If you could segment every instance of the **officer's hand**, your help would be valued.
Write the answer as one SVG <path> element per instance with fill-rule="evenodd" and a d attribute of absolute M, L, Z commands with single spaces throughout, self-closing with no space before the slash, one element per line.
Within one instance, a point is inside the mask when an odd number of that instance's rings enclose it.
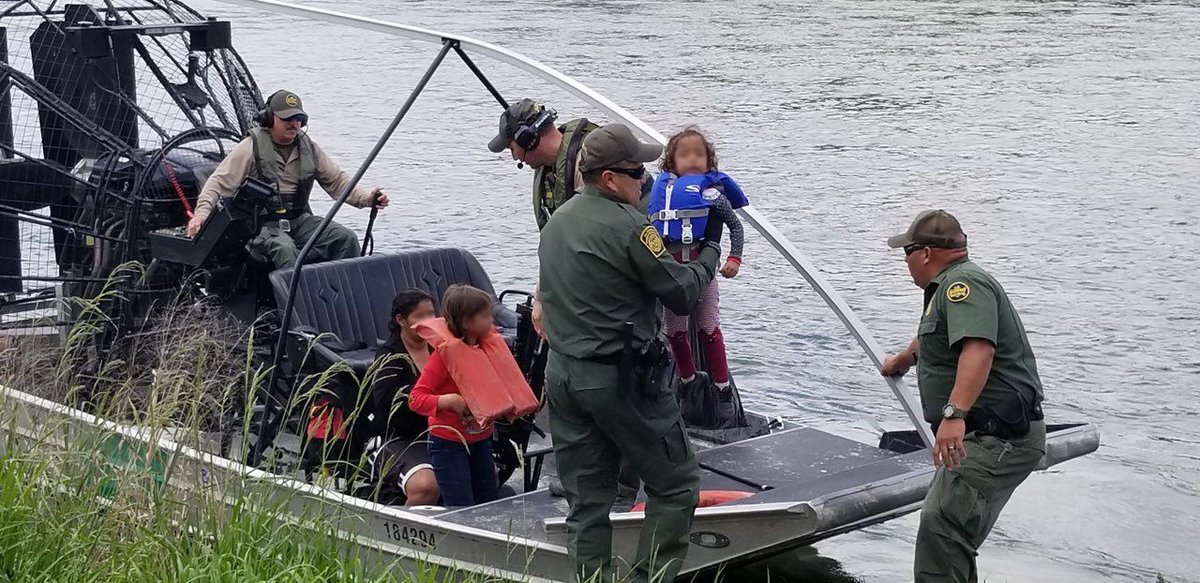
<path fill-rule="evenodd" d="M 531 318 L 534 329 L 540 337 L 544 338 L 545 334 L 543 326 L 543 310 L 541 301 L 535 298 L 532 304 Z"/>
<path fill-rule="evenodd" d="M 190 238 L 194 238 L 204 224 L 205 222 L 205 218 L 200 216 L 194 216 L 188 223 L 186 228 L 187 236 Z"/>
<path fill-rule="evenodd" d="M 719 220 L 715 220 L 715 217 L 709 216 L 704 233 L 704 239 L 720 245 L 724 224 Z"/>
<path fill-rule="evenodd" d="M 389 205 L 390 200 L 386 194 L 378 187 L 372 191 L 373 208 L 383 209 Z"/>
<path fill-rule="evenodd" d="M 944 466 L 949 469 L 956 469 L 967 456 L 963 443 L 965 435 L 965 421 L 961 419 L 943 419 L 939 426 L 934 446 L 933 454 L 935 466 Z"/>
<path fill-rule="evenodd" d="M 906 352 L 888 357 L 884 362 L 881 368 L 881 374 L 886 377 L 895 376 L 903 376 L 909 371 L 912 365 L 912 357 Z"/>

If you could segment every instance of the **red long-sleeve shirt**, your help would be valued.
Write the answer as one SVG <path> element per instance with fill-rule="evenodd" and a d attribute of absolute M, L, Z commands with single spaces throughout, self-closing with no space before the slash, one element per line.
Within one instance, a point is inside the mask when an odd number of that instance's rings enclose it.
<path fill-rule="evenodd" d="M 439 396 L 449 394 L 461 394 L 460 390 L 450 374 L 438 351 L 433 352 L 416 383 L 410 391 L 409 408 L 414 412 L 427 416 L 431 435 L 453 441 L 461 441 L 464 437 L 467 443 L 476 443 L 491 438 L 493 430 L 490 423 L 481 433 L 470 433 L 458 413 L 451 410 L 438 411 Z"/>

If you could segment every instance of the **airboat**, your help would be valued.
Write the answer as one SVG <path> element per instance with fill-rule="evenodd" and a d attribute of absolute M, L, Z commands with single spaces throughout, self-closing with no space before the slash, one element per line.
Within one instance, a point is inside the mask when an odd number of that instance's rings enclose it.
<path fill-rule="evenodd" d="M 92 432 L 113 436 L 137 451 L 156 452 L 165 487 L 196 495 L 231 498 L 240 487 L 264 488 L 297 522 L 320 517 L 343 539 L 380 563 L 432 563 L 513 580 L 562 581 L 571 572 L 565 544 L 566 502 L 545 488 L 552 464 L 548 442 L 533 419 L 514 441 L 513 460 L 497 460 L 510 487 L 499 501 L 466 508 L 394 507 L 319 484 L 286 465 L 267 463 L 297 441 L 298 422 L 279 404 L 302 378 L 339 362 L 361 373 L 386 335 L 387 302 L 399 290 L 419 286 L 438 298 L 450 284 L 467 283 L 496 294 L 501 306 L 498 321 L 528 375 L 536 376 L 541 347 L 531 332 L 522 292 L 495 292 L 484 268 L 466 249 L 415 249 L 378 255 L 365 243 L 362 257 L 269 272 L 245 253 L 265 193 L 245 184 L 193 240 L 182 232 L 202 184 L 231 146 L 248 133 L 264 97 L 231 43 L 231 22 L 203 16 L 177 0 L 17 0 L 0 7 L 0 338 L 35 335 L 60 339 L 79 317 L 63 299 L 95 297 L 122 263 L 143 264 L 142 275 L 119 282 L 123 292 L 107 301 L 112 316 L 92 334 L 87 360 L 103 361 L 171 295 L 200 294 L 249 326 L 271 312 L 265 342 L 251 349 L 273 366 L 248 417 L 220 423 L 213 443 L 192 443 L 93 415 L 79 403 L 51 401 L 16 387 L 0 387 L 5 449 L 22 440 L 55 441 Z M 735 426 L 718 429 L 690 428 L 706 490 L 746 492 L 743 498 L 697 510 L 683 576 L 768 556 L 917 511 L 934 472 L 928 451 L 931 438 L 912 393 L 899 378 L 887 379 L 915 430 L 884 433 L 877 444 L 862 443 L 747 409 Z M 448 55 L 461 58 L 501 108 L 508 103 L 473 58 L 499 60 L 570 93 L 609 119 L 627 124 L 644 139 L 665 142 L 661 134 L 612 101 L 556 70 L 501 47 L 461 36 L 270 0 L 223 0 L 231 3 L 436 45 L 432 62 L 354 176 L 357 184 Z M 752 205 L 738 211 L 828 304 L 877 367 L 883 352 L 858 318 L 806 257 Z M 1100 432 L 1089 424 L 1051 425 L 1043 468 L 1094 452 Z M 643 513 L 613 512 L 614 555 L 633 557 Z M 344 192 L 325 216 L 328 223 L 349 194 Z"/>

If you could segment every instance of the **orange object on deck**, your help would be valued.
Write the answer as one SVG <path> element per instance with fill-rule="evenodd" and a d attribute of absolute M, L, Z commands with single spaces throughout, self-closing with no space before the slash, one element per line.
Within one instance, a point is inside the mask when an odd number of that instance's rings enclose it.
<path fill-rule="evenodd" d="M 471 413 L 483 427 L 495 419 L 511 419 L 524 416 L 537 411 L 539 404 L 506 343 L 495 329 L 481 339 L 478 346 L 470 346 L 451 334 L 443 318 L 434 318 L 414 325 L 414 329 L 439 352 L 452 378 L 457 385 Z"/>
<path fill-rule="evenodd" d="M 744 499 L 754 494 L 750 492 L 717 490 L 705 490 L 700 492 L 700 500 L 697 507 L 701 508 L 713 506 L 724 503 Z M 631 507 L 630 512 L 644 512 L 646 504 L 645 502 L 641 502 Z"/>

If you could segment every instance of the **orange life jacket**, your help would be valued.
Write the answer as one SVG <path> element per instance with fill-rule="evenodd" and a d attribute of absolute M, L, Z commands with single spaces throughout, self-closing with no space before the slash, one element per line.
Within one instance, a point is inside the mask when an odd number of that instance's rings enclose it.
<path fill-rule="evenodd" d="M 457 385 L 471 413 L 483 427 L 494 419 L 511 419 L 524 416 L 537 411 L 539 404 L 506 343 L 495 329 L 480 339 L 478 346 L 470 346 L 451 334 L 443 318 L 434 318 L 414 325 L 414 329 L 439 352 L 452 378 Z"/>

